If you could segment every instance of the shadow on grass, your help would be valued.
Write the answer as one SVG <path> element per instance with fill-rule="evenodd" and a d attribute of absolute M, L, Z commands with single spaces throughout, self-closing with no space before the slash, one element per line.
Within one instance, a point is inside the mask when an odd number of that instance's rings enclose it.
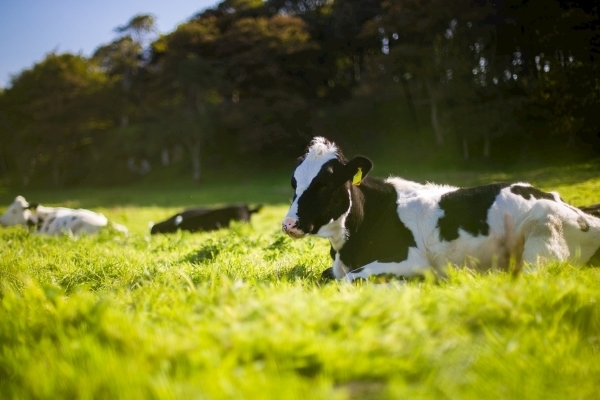
<path fill-rule="evenodd" d="M 217 244 L 211 243 L 211 244 L 204 246 L 199 250 L 191 253 L 185 256 L 182 260 L 184 262 L 188 262 L 192 264 L 198 264 L 208 261 L 213 260 L 219 255 L 223 248 Z"/>
<path fill-rule="evenodd" d="M 356 380 L 347 382 L 336 384 L 337 389 L 345 389 L 349 399 L 360 399 L 362 400 L 386 398 L 381 396 L 385 395 L 386 385 L 384 381 L 368 380 Z"/>
<path fill-rule="evenodd" d="M 303 264 L 298 264 L 288 269 L 281 269 L 271 274 L 272 279 L 284 281 L 292 283 L 301 281 L 302 282 L 309 282 L 317 285 L 321 285 L 330 282 L 321 278 L 322 271 L 314 268 L 314 267 Z"/>

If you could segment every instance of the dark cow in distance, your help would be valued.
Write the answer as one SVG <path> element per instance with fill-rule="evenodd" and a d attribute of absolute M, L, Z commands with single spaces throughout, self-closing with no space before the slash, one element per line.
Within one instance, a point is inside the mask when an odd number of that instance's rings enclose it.
<path fill-rule="evenodd" d="M 179 230 L 194 232 L 201 231 L 211 231 L 221 229 L 229 226 L 232 221 L 236 221 L 249 222 L 252 214 L 259 212 L 263 205 L 250 209 L 247 204 L 240 204 L 238 205 L 233 205 L 216 208 L 194 208 L 188 209 L 176 214 L 164 221 L 152 225 L 151 230 L 151 234 L 166 233 L 173 233 Z"/>
<path fill-rule="evenodd" d="M 395 177 L 383 180 L 366 176 L 372 168 L 372 161 L 360 155 L 347 161 L 337 145 L 322 137 L 315 137 L 293 173 L 291 183 L 294 193 L 292 204 L 282 223 L 282 231 L 294 239 L 312 235 L 329 239 L 333 266 L 324 272 L 324 276 L 351 281 L 382 275 L 401 277 L 420 276 L 429 271 L 443 277 L 448 265 L 465 266 L 478 270 L 499 269 L 519 269 L 521 265 L 540 265 L 552 260 L 596 264 L 600 255 L 600 220 L 596 206 L 579 209 L 562 201 L 558 193 L 542 191 L 526 183 L 496 183 L 468 188 L 419 183 Z"/>

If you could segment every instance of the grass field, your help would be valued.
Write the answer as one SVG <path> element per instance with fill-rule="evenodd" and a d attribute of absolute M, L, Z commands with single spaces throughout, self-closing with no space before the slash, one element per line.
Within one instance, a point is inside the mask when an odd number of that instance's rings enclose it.
<path fill-rule="evenodd" d="M 463 269 L 452 273 L 448 281 L 385 285 L 320 283 L 319 274 L 330 265 L 327 241 L 314 238 L 294 242 L 280 233 L 279 225 L 291 193 L 288 176 L 274 174 L 249 180 L 193 187 L 179 183 L 160 187 L 141 185 L 124 188 L 67 190 L 58 192 L 0 192 L 0 206 L 8 205 L 17 193 L 43 204 L 93 208 L 131 229 L 127 238 L 109 230 L 93 237 L 41 237 L 19 227 L 0 229 L 0 399 L 478 399 L 599 399 L 600 391 L 600 269 L 554 264 L 514 278 L 504 274 L 475 275 Z M 464 185 L 493 181 L 530 181 L 547 190 L 559 190 L 564 199 L 575 205 L 600 203 L 600 167 L 595 163 L 511 173 L 465 173 L 409 174 L 408 178 Z M 186 206 L 219 204 L 233 202 L 265 203 L 265 208 L 248 224 L 239 224 L 219 232 L 149 237 L 148 221 L 157 221 Z M 374 172 L 385 177 L 385 167 Z"/>

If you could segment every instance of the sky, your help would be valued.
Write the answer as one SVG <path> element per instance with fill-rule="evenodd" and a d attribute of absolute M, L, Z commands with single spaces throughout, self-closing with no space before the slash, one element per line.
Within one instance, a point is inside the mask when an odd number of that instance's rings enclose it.
<path fill-rule="evenodd" d="M 160 33 L 171 32 L 181 23 L 186 21 L 198 12 L 218 4 L 220 0 L 0 0 L 0 87 L 9 87 L 11 75 L 15 75 L 41 61 L 47 53 L 54 51 L 58 53 L 70 52 L 90 56 L 96 48 L 112 41 L 118 35 L 113 31 L 116 27 L 124 25 L 136 14 L 152 14 L 156 19 L 157 28 Z"/>

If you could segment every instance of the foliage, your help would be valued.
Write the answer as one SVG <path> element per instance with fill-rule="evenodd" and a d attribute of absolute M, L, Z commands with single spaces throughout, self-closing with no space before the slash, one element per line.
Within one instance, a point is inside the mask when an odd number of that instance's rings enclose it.
<path fill-rule="evenodd" d="M 187 187 L 176 189 L 133 187 L 116 191 L 91 190 L 39 192 L 36 197 L 44 203 L 89 207 L 105 212 L 114 221 L 127 224 L 132 232 L 127 238 L 108 230 L 95 237 L 39 237 L 18 226 L 0 230 L 0 397 L 5 398 L 196 398 L 200 399 L 253 398 L 272 399 L 439 398 L 595 398 L 598 393 L 600 309 L 598 305 L 600 270 L 559 263 L 512 278 L 505 274 L 474 275 L 465 270 L 453 273 L 448 281 L 382 285 L 366 284 L 321 283 L 318 276 L 330 263 L 326 240 L 312 239 L 293 241 L 279 232 L 279 221 L 286 211 L 281 184 L 287 180 L 255 180 L 247 187 L 208 185 L 201 191 Z M 250 223 L 211 233 L 148 236 L 147 221 L 163 219 L 185 205 L 229 203 L 236 197 L 269 204 Z M 600 182 L 589 165 L 580 165 L 567 169 L 535 170 L 495 178 L 532 181 L 547 190 L 559 188 L 564 198 L 576 205 L 598 203 Z M 447 179 L 462 184 L 493 179 L 490 175 L 454 176 Z M 10 200 L 8 195 L 1 196 L 4 205 Z"/>
<path fill-rule="evenodd" d="M 107 81 L 106 76 L 97 70 L 93 63 L 81 56 L 66 54 L 59 55 L 51 53 L 42 62 L 23 72 L 13 80 L 12 85 L 4 94 L 4 128 L 14 135 L 7 135 L 7 145 L 13 154 L 18 154 L 14 161 L 24 178 L 28 179 L 29 169 L 42 167 L 50 169 L 55 185 L 65 180 L 67 171 L 83 157 L 89 155 L 96 133 L 111 125 L 100 107 L 96 107 L 95 102 Z"/>
<path fill-rule="evenodd" d="M 424 0 L 348 1 L 226 0 L 193 16 L 171 32 L 157 36 L 154 15 L 139 14 L 115 29 L 116 39 L 100 46 L 89 59 L 80 55 L 52 54 L 15 77 L 10 87 L 0 94 L 0 172 L 5 180 L 40 187 L 45 181 L 61 187 L 81 184 L 118 183 L 142 177 L 135 163 L 169 167 L 175 163 L 198 183 L 206 170 L 248 159 L 255 163 L 274 164 L 298 155 L 312 136 L 318 133 L 346 143 L 368 143 L 383 149 L 398 142 L 411 143 L 411 153 L 426 157 L 433 152 L 445 160 L 463 159 L 471 168 L 482 162 L 511 163 L 536 158 L 597 156 L 600 149 L 598 58 L 600 51 L 600 12 L 595 2 L 579 0 Z M 74 165 L 81 165 L 76 176 L 69 176 Z M 105 176 L 92 173 L 101 169 L 107 172 Z"/>

